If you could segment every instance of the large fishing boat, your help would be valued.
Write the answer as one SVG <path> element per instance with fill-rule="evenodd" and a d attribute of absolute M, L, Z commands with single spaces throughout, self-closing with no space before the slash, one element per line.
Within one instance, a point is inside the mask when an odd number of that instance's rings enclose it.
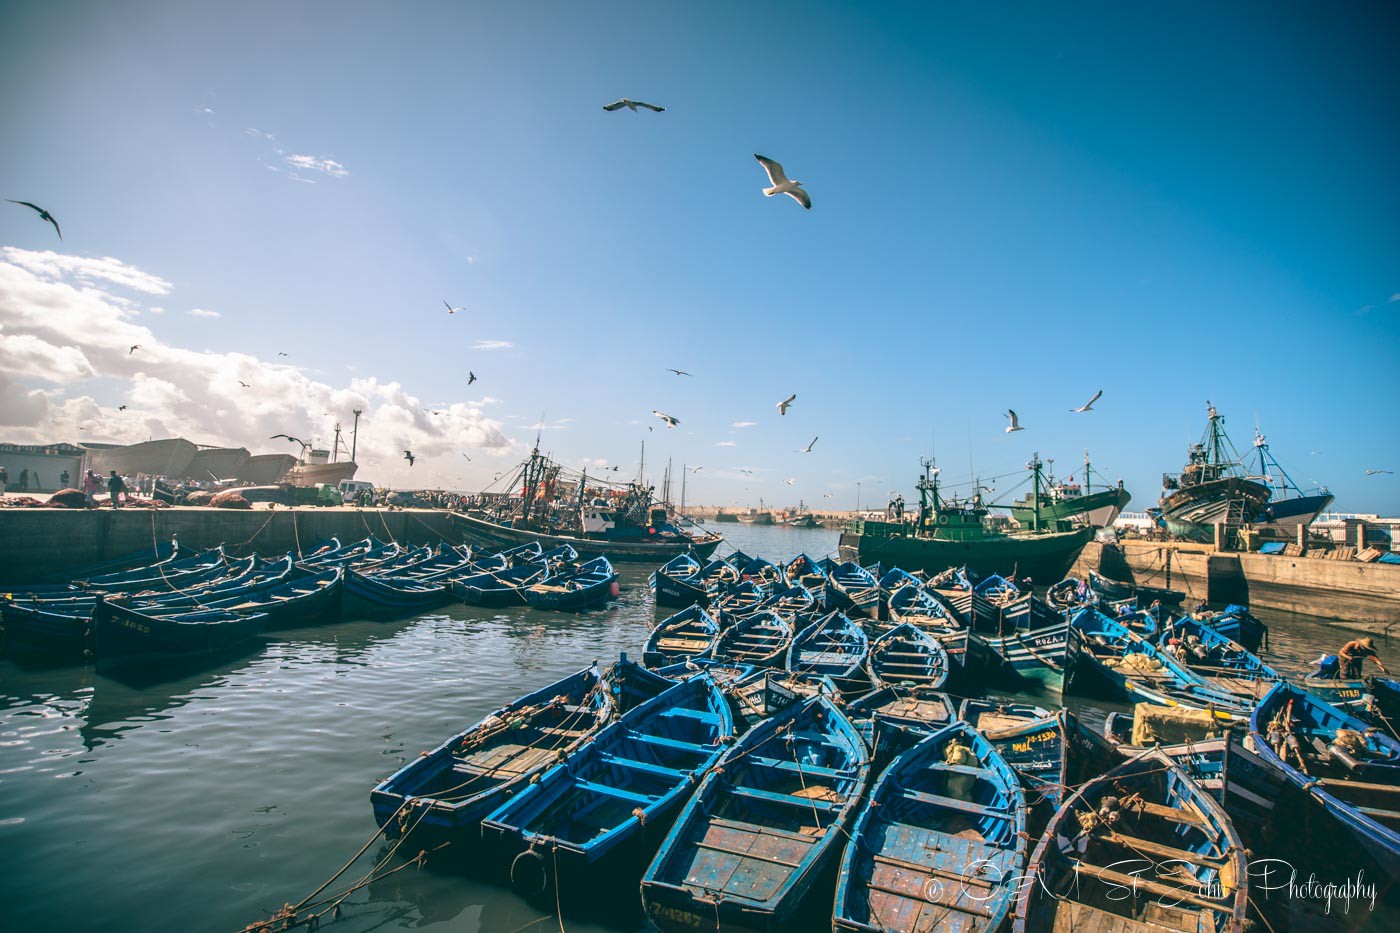
<path fill-rule="evenodd" d="M 1045 488 L 1030 493 L 1014 501 L 1010 508 L 1012 517 L 1023 527 L 1032 526 L 1038 515 L 1040 522 L 1078 521 L 1096 528 L 1110 528 L 1131 498 L 1120 480 L 1096 492 L 1091 490 L 1092 470 L 1089 456 L 1086 450 L 1084 461 L 1084 479 L 1082 485 L 1071 474 L 1063 480 L 1056 480 L 1053 474 L 1053 460 L 1049 460 L 1051 471 Z"/>
<path fill-rule="evenodd" d="M 881 521 L 858 518 L 840 538 L 840 558 L 868 565 L 875 562 L 935 574 L 952 567 L 966 566 L 979 575 L 999 574 L 1030 578 L 1041 583 L 1061 580 L 1095 530 L 1089 525 L 1075 525 L 1065 519 L 1046 520 L 1035 503 L 1041 502 L 1041 462 L 1037 456 L 1028 464 L 1033 484 L 1029 521 L 1021 522 L 1023 530 L 1009 533 L 993 531 L 987 524 L 988 509 L 978 491 L 965 501 L 940 497 L 938 471 L 930 461 L 921 461 L 925 474 L 919 479 L 920 507 L 914 520 L 904 520 L 896 513 Z"/>
<path fill-rule="evenodd" d="M 1266 438 L 1256 427 L 1254 443 L 1255 463 L 1251 479 L 1263 481 L 1271 488 L 1271 498 L 1258 521 L 1283 529 L 1291 530 L 1300 525 L 1310 525 L 1335 499 L 1324 485 L 1304 493 L 1271 452 Z"/>
<path fill-rule="evenodd" d="M 455 526 L 466 538 L 483 547 L 507 547 L 538 540 L 547 548 L 571 544 L 583 557 L 606 556 L 613 560 L 662 562 L 686 552 L 702 560 L 712 555 L 724 536 L 697 528 L 653 496 L 654 488 L 639 481 L 623 483 L 608 482 L 580 473 L 572 473 L 539 452 L 538 442 L 527 460 L 505 480 L 506 493 L 474 500 L 464 511 L 451 513 Z"/>
<path fill-rule="evenodd" d="M 1164 474 L 1162 496 L 1159 502 L 1162 519 L 1170 533 L 1186 540 L 1212 541 L 1216 525 L 1225 525 L 1227 533 L 1252 523 L 1265 513 L 1272 491 L 1271 487 L 1248 476 L 1242 461 L 1224 430 L 1224 417 L 1208 402 L 1208 424 L 1201 441 L 1190 446 L 1187 463 L 1181 474 Z"/>

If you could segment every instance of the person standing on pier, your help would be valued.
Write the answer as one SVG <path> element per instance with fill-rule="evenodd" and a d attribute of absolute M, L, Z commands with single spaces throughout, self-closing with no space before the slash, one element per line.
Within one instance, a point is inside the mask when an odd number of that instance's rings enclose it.
<path fill-rule="evenodd" d="M 113 508 L 121 508 L 121 495 L 126 491 L 126 487 L 121 477 L 117 474 L 115 470 L 111 470 L 107 483 L 111 504 Z"/>
<path fill-rule="evenodd" d="M 60 475 L 59 486 L 60 489 L 65 489 L 69 488 L 70 480 L 70 475 L 67 470 L 63 470 Z"/>
<path fill-rule="evenodd" d="M 1371 636 L 1347 642 L 1339 651 L 1339 674 L 1344 679 L 1361 679 L 1364 659 L 1368 657 L 1374 660 L 1384 673 L 1389 674 L 1389 672 L 1380 660 Z"/>
<path fill-rule="evenodd" d="M 95 495 L 101 487 L 101 479 L 89 468 L 83 480 L 83 491 L 86 496 L 86 506 L 91 509 L 97 506 Z"/>

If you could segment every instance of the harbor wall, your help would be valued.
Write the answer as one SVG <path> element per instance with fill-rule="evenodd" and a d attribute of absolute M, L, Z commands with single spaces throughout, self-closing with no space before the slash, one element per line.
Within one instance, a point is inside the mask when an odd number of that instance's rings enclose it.
<path fill-rule="evenodd" d="M 1208 545 L 1133 541 L 1105 544 L 1097 541 L 1087 544 L 1071 573 L 1083 577 L 1091 569 L 1110 577 L 1153 586 L 1168 587 L 1187 593 L 1188 604 L 1203 598 L 1213 604 L 1240 603 L 1261 610 L 1280 610 L 1310 616 L 1324 622 L 1389 635 L 1391 628 L 1400 624 L 1400 566 L 1356 561 L 1219 551 Z"/>
<path fill-rule="evenodd" d="M 428 509 L 290 508 L 242 510 L 180 507 L 167 509 L 7 509 L 0 512 L 0 583 L 24 583 L 79 567 L 119 558 L 177 538 L 181 549 L 190 551 L 224 544 L 235 557 L 255 552 L 269 556 L 312 547 L 334 536 L 344 544 L 373 535 L 381 540 L 415 544 L 462 541 L 445 511 Z"/>

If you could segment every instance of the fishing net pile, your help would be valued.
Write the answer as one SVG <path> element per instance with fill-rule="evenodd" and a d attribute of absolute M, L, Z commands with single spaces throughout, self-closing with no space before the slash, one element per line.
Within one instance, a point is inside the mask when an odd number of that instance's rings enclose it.
<path fill-rule="evenodd" d="M 253 509 L 251 503 L 242 495 L 233 491 L 225 491 L 213 496 L 209 501 L 209 505 L 216 508 L 247 510 Z"/>

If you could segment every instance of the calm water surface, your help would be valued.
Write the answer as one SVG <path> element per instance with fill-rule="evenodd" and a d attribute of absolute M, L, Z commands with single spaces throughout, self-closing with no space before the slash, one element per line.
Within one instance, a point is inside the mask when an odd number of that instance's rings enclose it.
<path fill-rule="evenodd" d="M 384 775 L 499 706 L 599 659 L 639 653 L 654 616 L 644 568 L 623 566 L 623 598 L 604 611 L 577 615 L 455 607 L 397 622 L 356 622 L 271 634 L 243 657 L 185 676 L 145 684 L 115 680 L 82 666 L 35 668 L 0 659 L 0 925 L 5 930 L 235 931 L 287 902 L 298 902 L 335 872 L 376 832 L 367 793 Z M 410 868 L 351 896 L 337 930 L 419 929 L 500 931 L 560 929 L 558 921 L 501 888 L 455 874 Z M 720 525 L 735 546 L 773 559 L 834 553 L 837 536 L 833 531 Z M 1274 663 L 1297 673 L 1346 640 L 1341 630 L 1271 613 Z M 1089 718 L 1101 718 L 1105 703 L 1079 701 Z M 344 878 L 360 878 L 373 863 L 367 856 Z M 571 933 L 608 929 L 569 919 Z"/>

